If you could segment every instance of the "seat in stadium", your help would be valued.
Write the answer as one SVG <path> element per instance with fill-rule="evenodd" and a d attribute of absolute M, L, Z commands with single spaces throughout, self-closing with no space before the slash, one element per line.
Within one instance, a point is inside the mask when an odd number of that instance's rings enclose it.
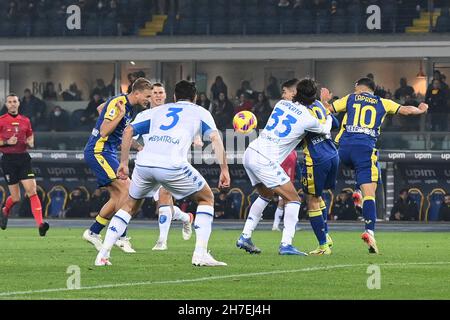
<path fill-rule="evenodd" d="M 333 33 L 341 34 L 346 32 L 346 24 L 347 16 L 346 18 L 344 9 L 337 9 L 336 13 L 331 16 L 331 21 L 330 32 Z"/>
<path fill-rule="evenodd" d="M 423 193 L 420 189 L 416 188 L 410 188 L 408 191 L 408 196 L 414 201 L 417 211 L 418 209 L 419 215 L 419 221 L 422 221 L 423 219 L 422 215 L 422 211 L 424 203 L 424 197 Z"/>
<path fill-rule="evenodd" d="M 241 218 L 243 214 L 244 203 L 245 201 L 245 196 L 241 189 L 237 188 L 232 188 L 228 193 L 227 198 L 230 199 L 231 207 L 231 215 L 236 218 Z"/>
<path fill-rule="evenodd" d="M 445 190 L 440 188 L 435 188 L 437 189 L 433 189 L 428 195 L 427 198 L 428 202 L 428 206 L 426 210 L 425 220 L 426 222 L 431 221 L 438 221 L 439 219 L 439 212 L 445 197 L 446 192 Z"/>
<path fill-rule="evenodd" d="M 326 205 L 327 215 L 327 217 L 330 217 L 330 215 L 334 200 L 334 195 L 332 191 L 328 189 L 329 190 L 324 190 L 322 194 L 322 198 Z"/>
<path fill-rule="evenodd" d="M 80 189 L 83 196 L 83 198 L 85 201 L 89 201 L 90 199 L 90 194 L 88 190 L 85 186 L 79 186 L 76 188 Z M 73 191 L 72 191 L 69 196 L 70 197 Z"/>
<path fill-rule="evenodd" d="M 61 185 L 56 185 L 48 192 L 47 197 L 47 203 L 45 213 L 45 217 L 50 217 L 57 218 L 63 216 L 64 211 L 68 198 L 68 193 L 66 189 Z"/>

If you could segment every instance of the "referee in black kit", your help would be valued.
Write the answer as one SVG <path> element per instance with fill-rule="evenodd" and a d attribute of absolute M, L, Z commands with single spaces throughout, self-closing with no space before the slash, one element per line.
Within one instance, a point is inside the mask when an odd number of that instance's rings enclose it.
<path fill-rule="evenodd" d="M 18 113 L 20 103 L 17 95 L 13 94 L 9 94 L 6 99 L 7 114 L 0 117 L 0 152 L 3 154 L 1 160 L 1 165 L 5 179 L 7 183 L 10 194 L 3 206 L 0 216 L 0 227 L 3 231 L 7 228 L 8 217 L 12 207 L 21 200 L 19 181 L 24 188 L 27 196 L 30 199 L 31 209 L 38 228 L 40 236 L 45 236 L 49 228 L 49 224 L 43 221 L 42 206 L 36 191 L 36 181 L 31 165 L 31 158 L 26 149 L 34 147 L 34 137 L 29 118 L 19 114 Z"/>

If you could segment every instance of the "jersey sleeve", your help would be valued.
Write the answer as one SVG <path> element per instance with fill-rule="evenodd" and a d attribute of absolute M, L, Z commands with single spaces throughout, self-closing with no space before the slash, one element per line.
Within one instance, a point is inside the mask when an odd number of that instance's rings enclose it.
<path fill-rule="evenodd" d="M 338 113 L 346 111 L 349 95 L 346 96 L 333 102 L 332 105 L 333 108 L 336 113 Z"/>
<path fill-rule="evenodd" d="M 142 121 L 142 112 L 141 112 L 137 114 L 134 120 L 131 124 L 132 125 L 136 123 L 140 123 L 138 122 Z M 139 139 L 140 135 L 138 133 L 137 135 L 135 131 L 134 132 L 133 140 L 134 139 L 136 140 Z"/>
<path fill-rule="evenodd" d="M 387 114 L 396 114 L 400 108 L 401 106 L 401 105 L 389 99 L 385 99 L 381 98 L 381 101 Z"/>
<path fill-rule="evenodd" d="M 104 108 L 106 109 L 104 115 L 104 119 L 113 120 L 116 118 L 119 112 L 118 108 L 116 105 L 117 102 L 121 100 L 125 105 L 126 101 L 125 97 L 121 96 L 110 100 Z"/>
<path fill-rule="evenodd" d="M 201 127 L 200 127 L 202 135 L 203 136 L 211 134 L 213 131 L 217 131 L 217 128 L 214 120 L 210 112 L 207 111 L 202 108 L 199 110 L 202 110 L 201 117 Z"/>
<path fill-rule="evenodd" d="M 131 125 L 133 129 L 135 137 L 136 136 L 147 134 L 150 132 L 151 117 L 148 115 L 142 115 L 138 115 L 135 119 L 131 124 Z"/>

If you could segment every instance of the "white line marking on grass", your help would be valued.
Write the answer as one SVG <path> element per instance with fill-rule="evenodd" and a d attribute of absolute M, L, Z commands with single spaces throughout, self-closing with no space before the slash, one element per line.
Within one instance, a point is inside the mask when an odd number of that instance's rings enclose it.
<path fill-rule="evenodd" d="M 275 275 L 291 273 L 307 272 L 322 271 L 355 267 L 365 267 L 369 265 L 367 262 L 363 264 L 346 264 L 317 267 L 311 267 L 299 269 L 287 270 L 281 270 L 253 273 L 249 273 L 229 275 L 219 276 L 205 277 L 190 279 L 169 280 L 163 281 L 152 281 L 127 283 L 111 284 L 82 287 L 78 289 L 59 288 L 10 292 L 0 292 L 0 297 L 5 297 L 21 295 L 28 295 L 40 293 L 47 293 L 72 291 L 89 290 L 113 288 L 137 286 L 157 285 L 168 284 L 190 283 L 235 278 L 240 278 L 260 276 L 271 275 Z M 446 262 L 422 262 L 400 263 L 378 263 L 379 266 L 392 267 L 424 266 L 427 265 L 435 266 L 440 265 L 449 265 L 450 261 Z"/>

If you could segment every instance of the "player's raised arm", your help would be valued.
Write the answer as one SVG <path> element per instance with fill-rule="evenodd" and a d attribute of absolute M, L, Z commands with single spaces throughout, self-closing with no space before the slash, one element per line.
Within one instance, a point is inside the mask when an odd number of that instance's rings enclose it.
<path fill-rule="evenodd" d="M 409 116 L 407 115 L 420 115 L 426 113 L 428 109 L 428 104 L 421 102 L 418 107 L 412 106 L 400 106 L 400 108 L 398 110 L 398 114 Z"/>
<path fill-rule="evenodd" d="M 113 102 L 110 102 L 105 113 L 104 120 L 100 128 L 100 134 L 103 139 L 108 136 L 112 133 L 124 116 L 126 111 L 126 107 L 124 101 L 118 100 L 113 106 Z"/>
<path fill-rule="evenodd" d="M 327 117 L 327 120 L 325 124 L 321 124 L 319 120 L 313 116 L 308 112 L 303 112 L 304 116 L 303 122 L 305 131 L 312 132 L 320 134 L 328 134 L 330 133 L 333 121 L 331 117 Z"/>

